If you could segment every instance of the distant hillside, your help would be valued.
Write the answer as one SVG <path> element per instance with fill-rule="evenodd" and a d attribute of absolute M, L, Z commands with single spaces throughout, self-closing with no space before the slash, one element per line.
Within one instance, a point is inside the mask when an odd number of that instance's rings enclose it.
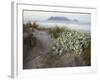
<path fill-rule="evenodd" d="M 46 20 L 50 20 L 61 21 L 70 21 L 72 20 L 66 17 L 56 16 L 52 16 L 50 17 Z"/>
<path fill-rule="evenodd" d="M 76 19 L 72 20 L 75 22 L 80 22 Z"/>

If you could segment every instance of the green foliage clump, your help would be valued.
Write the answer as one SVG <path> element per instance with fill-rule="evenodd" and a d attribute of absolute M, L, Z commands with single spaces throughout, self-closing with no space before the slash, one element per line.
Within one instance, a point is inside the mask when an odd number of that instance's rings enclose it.
<path fill-rule="evenodd" d="M 59 37 L 59 33 L 66 31 L 65 30 L 65 28 L 61 27 L 63 28 L 61 28 L 57 26 L 54 28 L 49 29 L 49 33 L 51 34 L 53 38 L 58 38 Z"/>
<path fill-rule="evenodd" d="M 60 33 L 59 37 L 55 39 L 54 40 L 54 44 L 52 48 L 54 54 L 57 54 L 62 55 L 64 53 L 69 52 L 77 54 L 81 54 L 83 51 L 83 49 L 88 48 L 86 47 L 90 46 L 90 34 L 88 33 L 80 32 L 72 30 L 67 30 L 65 31 Z"/>
<path fill-rule="evenodd" d="M 37 29 L 39 26 L 35 21 L 32 25 L 32 27 L 33 29 Z"/>
<path fill-rule="evenodd" d="M 23 24 L 23 31 L 26 32 L 33 32 L 35 30 L 33 29 L 38 29 L 39 25 L 35 22 L 31 23 L 32 22 L 28 22 L 25 24 Z"/>

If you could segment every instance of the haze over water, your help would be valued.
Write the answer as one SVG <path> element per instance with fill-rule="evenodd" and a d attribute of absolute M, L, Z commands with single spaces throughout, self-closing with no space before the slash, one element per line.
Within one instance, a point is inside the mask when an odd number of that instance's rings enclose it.
<path fill-rule="evenodd" d="M 78 13 L 65 13 L 51 12 L 44 12 L 40 11 L 42 12 L 38 11 L 24 11 L 23 19 L 24 23 L 30 22 L 29 21 L 33 23 L 33 22 L 37 22 L 39 25 L 47 27 L 54 27 L 55 25 L 58 26 L 62 26 L 60 27 L 64 26 L 72 29 L 76 29 L 90 31 L 91 21 L 91 15 L 90 14 L 86 14 L 82 13 L 84 14 L 80 13 L 82 14 Z"/>

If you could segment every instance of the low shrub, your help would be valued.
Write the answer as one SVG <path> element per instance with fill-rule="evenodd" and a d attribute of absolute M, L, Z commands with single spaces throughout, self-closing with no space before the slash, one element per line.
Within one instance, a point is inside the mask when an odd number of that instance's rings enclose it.
<path fill-rule="evenodd" d="M 66 31 L 62 32 L 59 33 L 59 37 L 54 39 L 54 44 L 52 48 L 54 54 L 58 54 L 61 55 L 66 52 L 69 52 L 77 54 L 81 54 L 83 50 L 83 49 L 88 48 L 88 47 L 90 44 L 90 34 L 88 33 L 80 32 L 72 30 L 68 29 L 70 30 L 64 30 Z"/>
<path fill-rule="evenodd" d="M 49 29 L 49 34 L 51 34 L 53 38 L 58 38 L 59 37 L 59 33 L 66 31 L 65 30 L 65 28 L 61 27 L 63 28 L 61 28 L 57 26 L 56 27 Z"/>

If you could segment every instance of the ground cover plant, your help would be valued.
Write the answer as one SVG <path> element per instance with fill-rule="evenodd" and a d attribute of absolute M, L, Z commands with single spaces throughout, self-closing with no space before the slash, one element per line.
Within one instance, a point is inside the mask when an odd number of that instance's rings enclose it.
<path fill-rule="evenodd" d="M 65 67 L 82 66 L 90 66 L 91 64 L 91 54 L 90 50 L 91 46 L 91 37 L 90 32 L 79 31 L 77 30 L 70 29 L 65 26 L 61 27 L 57 25 L 54 27 L 53 28 L 49 27 L 42 26 L 38 24 L 35 22 L 33 23 L 29 22 L 25 24 L 23 24 L 23 47 L 24 47 L 23 51 L 24 56 L 26 56 L 23 61 L 24 65 L 23 67 L 24 69 L 39 68 L 44 68 L 61 67 Z"/>

